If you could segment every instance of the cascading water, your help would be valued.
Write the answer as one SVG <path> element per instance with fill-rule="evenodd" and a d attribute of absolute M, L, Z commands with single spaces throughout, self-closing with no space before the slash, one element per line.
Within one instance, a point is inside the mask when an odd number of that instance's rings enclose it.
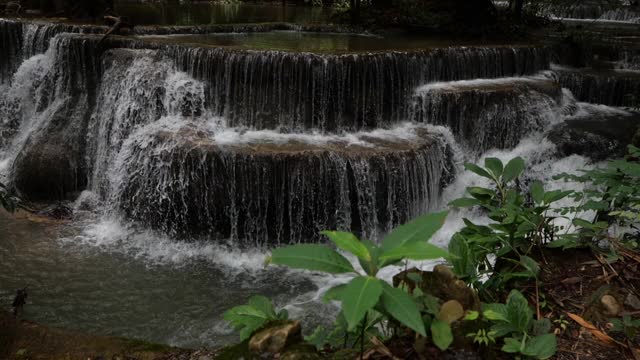
<path fill-rule="evenodd" d="M 455 47 L 342 55 L 179 45 L 141 39 L 113 39 L 96 48 L 99 37 L 61 32 L 92 32 L 85 27 L 56 30 L 38 25 L 1 21 L 0 47 L 17 57 L 0 63 L 3 90 L 0 94 L 0 174 L 29 196 L 74 197 L 82 191 L 76 202 L 74 221 L 60 230 L 59 240 L 21 246 L 12 233 L 8 248 L 0 238 L 0 255 L 13 252 L 10 261 L 0 261 L 1 300 L 19 283 L 15 268 L 30 276 L 41 294 L 36 320 L 97 332 L 137 337 L 181 346 L 223 345 L 236 337 L 220 318 L 220 313 L 256 292 L 274 297 L 297 317 L 308 318 L 311 323 L 323 322 L 313 315 L 321 305 L 324 318 L 336 308 L 318 302 L 322 291 L 346 278 L 262 268 L 266 245 L 319 240 L 318 231 L 328 229 L 350 230 L 372 239 L 416 215 L 442 207 L 479 179 L 461 171 L 460 162 L 490 156 L 522 156 L 532 165 L 525 178 L 548 180 L 555 174 L 589 165 L 584 157 L 558 158 L 555 146 L 543 134 L 566 116 L 588 111 L 598 113 L 610 108 L 577 104 L 549 71 L 550 49 L 534 46 Z M 478 220 L 477 214 L 455 212 L 433 241 L 442 247 L 462 224 L 462 216 Z M 70 285 L 87 290 L 86 296 L 73 299 L 73 311 L 64 306 Z M 113 314 L 89 322 L 86 314 Z M 153 319 L 147 313 L 136 301 L 154 308 Z M 58 263 L 56 270 L 43 275 L 41 269 Z M 0 230 L 10 227 L 0 216 Z M 382 276 L 390 277 L 396 269 L 390 268 Z M 97 281 L 104 285 L 104 290 L 94 290 Z M 415 263 L 422 268 L 432 263 Z"/>

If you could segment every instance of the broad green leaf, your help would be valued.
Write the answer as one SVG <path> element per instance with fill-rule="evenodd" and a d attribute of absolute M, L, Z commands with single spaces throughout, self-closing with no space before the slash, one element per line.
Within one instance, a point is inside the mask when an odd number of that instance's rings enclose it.
<path fill-rule="evenodd" d="M 426 242 L 442 227 L 449 212 L 445 211 L 443 212 L 426 214 L 396 228 L 383 239 L 381 247 L 382 254 L 392 249 L 403 246 L 407 244 L 418 242 Z"/>
<path fill-rule="evenodd" d="M 325 303 L 327 303 L 331 301 L 341 301 L 342 299 L 342 295 L 347 285 L 346 284 L 342 284 L 334 287 L 330 289 L 326 292 L 325 293 L 322 298 Z"/>
<path fill-rule="evenodd" d="M 522 345 L 521 341 L 518 340 L 513 338 L 505 338 L 505 343 L 501 350 L 504 352 L 509 353 L 520 353 Z"/>
<path fill-rule="evenodd" d="M 543 319 L 533 321 L 533 329 L 532 333 L 537 336 L 546 334 L 550 332 L 552 327 L 551 320 L 547 318 L 541 318 Z"/>
<path fill-rule="evenodd" d="M 520 157 L 516 157 L 508 162 L 504 169 L 503 174 L 503 179 L 504 183 L 508 183 L 517 178 L 524 171 L 525 165 L 525 161 Z"/>
<path fill-rule="evenodd" d="M 555 334 L 545 334 L 528 339 L 525 346 L 524 350 L 521 352 L 525 355 L 533 357 L 537 359 L 547 359 L 551 357 L 556 354 L 557 348 L 557 342 Z"/>
<path fill-rule="evenodd" d="M 538 263 L 533 259 L 527 256 L 521 256 L 520 259 L 520 264 L 531 273 L 532 276 L 536 277 L 540 271 L 540 267 Z"/>
<path fill-rule="evenodd" d="M 542 204 L 544 200 L 544 189 L 543 184 L 539 181 L 535 181 L 531 186 L 530 190 L 531 196 L 535 203 L 538 204 Z"/>
<path fill-rule="evenodd" d="M 483 177 L 490 179 L 494 179 L 493 178 L 487 171 L 480 167 L 472 163 L 465 163 L 464 165 L 465 169 Z"/>
<path fill-rule="evenodd" d="M 250 319 L 252 320 L 247 320 L 244 325 L 239 329 L 240 331 L 240 338 L 241 342 L 246 340 L 250 338 L 256 331 L 260 329 L 265 325 L 266 321 L 261 321 L 257 319 Z"/>
<path fill-rule="evenodd" d="M 494 303 L 492 304 L 482 304 L 482 310 L 483 316 L 492 321 L 508 321 L 508 311 L 506 305 L 498 303 Z"/>
<path fill-rule="evenodd" d="M 468 311 L 463 319 L 463 320 L 468 321 L 473 321 L 479 318 L 479 312 L 477 311 Z"/>
<path fill-rule="evenodd" d="M 453 336 L 452 331 L 450 325 L 446 322 L 441 320 L 435 319 L 432 323 L 430 327 L 434 344 L 441 350 L 444 351 L 450 346 L 453 341 Z"/>
<path fill-rule="evenodd" d="M 553 190 L 555 191 L 546 192 L 544 195 L 544 203 L 549 204 L 560 200 L 572 194 L 573 192 L 574 191 L 569 191 Z"/>
<path fill-rule="evenodd" d="M 475 206 L 482 205 L 482 203 L 480 200 L 472 198 L 460 198 L 455 200 L 454 200 L 449 203 L 449 206 L 460 208 L 470 207 Z"/>
<path fill-rule="evenodd" d="M 517 290 L 512 290 L 507 299 L 507 310 L 508 316 L 507 318 L 509 323 L 523 333 L 528 333 L 530 325 L 533 319 L 533 313 L 526 298 Z"/>
<path fill-rule="evenodd" d="M 258 310 L 264 313 L 268 318 L 274 319 L 276 316 L 271 300 L 263 296 L 254 296 L 248 300 L 248 304 Z"/>
<path fill-rule="evenodd" d="M 497 158 L 486 158 L 485 161 L 485 168 L 489 170 L 493 173 L 496 178 L 498 178 L 502 175 L 504 168 L 503 169 L 503 164 L 501 160 Z"/>
<path fill-rule="evenodd" d="M 469 245 L 463 235 L 459 234 L 455 234 L 450 241 L 448 246 L 449 256 L 448 260 L 453 267 L 453 271 L 458 277 L 465 278 L 471 278 L 475 276 L 477 272 L 473 255 L 470 250 Z"/>
<path fill-rule="evenodd" d="M 424 242 L 420 242 L 416 243 L 411 243 L 400 247 L 394 248 L 386 252 L 379 256 L 379 260 L 381 261 L 381 266 L 392 263 L 400 259 L 422 260 L 426 260 L 443 258 L 448 256 L 448 252 L 440 247 Z"/>
<path fill-rule="evenodd" d="M 372 277 L 359 276 L 355 278 L 346 286 L 342 292 L 342 310 L 348 325 L 348 330 L 351 331 L 357 327 L 364 317 L 367 312 L 377 304 L 382 293 L 382 288 L 381 281 Z"/>
<path fill-rule="evenodd" d="M 381 299 L 385 310 L 398 321 L 404 325 L 415 331 L 423 336 L 426 336 L 425 328 L 418 309 L 413 299 L 404 291 L 400 289 L 391 287 L 391 286 L 383 282 L 382 285 L 382 290 L 383 290 Z"/>
<path fill-rule="evenodd" d="M 285 265 L 294 268 L 325 272 L 330 273 L 342 273 L 355 272 L 350 262 L 337 252 L 325 246 L 314 244 L 299 244 L 281 248 L 274 249 L 270 260 L 272 264 Z"/>
<path fill-rule="evenodd" d="M 353 234 L 348 232 L 330 231 L 322 231 L 321 233 L 329 238 L 337 247 L 354 255 L 361 259 L 367 261 L 371 261 L 371 256 L 366 246 Z"/>

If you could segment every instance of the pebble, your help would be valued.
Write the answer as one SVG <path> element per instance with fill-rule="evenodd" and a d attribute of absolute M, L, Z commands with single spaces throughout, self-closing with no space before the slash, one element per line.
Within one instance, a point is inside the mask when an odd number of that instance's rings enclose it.
<path fill-rule="evenodd" d="M 604 306 L 606 315 L 615 316 L 617 316 L 621 311 L 622 310 L 620 305 L 617 300 L 613 296 L 609 295 L 605 295 L 601 298 L 601 302 Z"/>

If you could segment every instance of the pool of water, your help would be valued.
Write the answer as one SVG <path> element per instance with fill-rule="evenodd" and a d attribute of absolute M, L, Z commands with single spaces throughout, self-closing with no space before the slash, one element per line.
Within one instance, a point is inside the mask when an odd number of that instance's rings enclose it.
<path fill-rule="evenodd" d="M 265 254 L 259 250 L 235 251 L 211 245 L 175 242 L 150 233 L 137 232 L 114 221 L 95 219 L 70 223 L 47 222 L 22 215 L 12 216 L 0 211 L 0 304 L 8 310 L 16 289 L 27 286 L 29 295 L 24 317 L 47 325 L 79 330 L 94 334 L 122 336 L 185 347 L 220 346 L 238 340 L 238 335 L 221 319 L 224 311 L 245 301 L 254 294 L 262 294 L 273 298 L 281 306 L 308 301 L 309 296 L 314 297 L 316 287 L 308 277 L 278 269 L 264 270 L 262 264 Z M 304 317 L 303 305 L 288 305 L 290 311 Z M 311 323 L 323 321 L 310 319 Z"/>
<path fill-rule="evenodd" d="M 116 5 L 116 13 L 128 17 L 132 23 L 139 25 L 195 25 L 218 24 L 275 22 L 310 23 L 323 22 L 331 17 L 333 10 L 326 8 L 306 6 L 283 5 L 279 3 L 272 4 L 266 3 L 246 3 L 242 2 L 232 3 L 200 2 L 192 3 L 164 2 L 142 3 L 122 1 Z"/>
<path fill-rule="evenodd" d="M 506 44 L 484 42 L 479 40 L 453 39 L 441 36 L 437 37 L 413 36 L 405 34 L 392 34 L 381 36 L 368 34 L 292 31 L 270 31 L 266 32 L 230 33 L 220 33 L 188 35 L 143 36 L 144 39 L 170 43 L 189 44 L 196 46 L 227 47 L 250 50 L 273 50 L 297 52 L 332 53 L 350 53 L 439 48 L 454 46 L 502 46 Z M 519 44 L 511 42 L 511 46 Z"/>

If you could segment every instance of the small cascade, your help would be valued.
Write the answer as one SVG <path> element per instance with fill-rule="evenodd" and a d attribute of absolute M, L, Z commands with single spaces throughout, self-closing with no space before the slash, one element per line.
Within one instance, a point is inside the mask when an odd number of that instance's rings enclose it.
<path fill-rule="evenodd" d="M 395 52 L 375 54 L 341 55 L 324 55 L 268 51 L 238 51 L 219 48 L 212 49 L 177 46 L 165 48 L 180 69 L 207 83 L 207 100 L 213 114 L 224 117 L 230 126 L 245 126 L 257 129 L 270 129 L 278 127 L 286 131 L 298 132 L 311 129 L 329 132 L 371 129 L 392 124 L 408 119 L 408 102 L 415 87 L 428 82 L 480 78 L 487 78 L 531 74 L 548 68 L 549 52 L 543 48 L 528 47 L 466 48 L 447 48 L 421 52 Z"/>
<path fill-rule="evenodd" d="M 46 54 L 33 57 L 23 63 L 9 89 L 5 94 L 0 95 L 0 110 L 3 120 L 1 133 L 9 135 L 4 137 L 5 149 L 5 160 L 12 163 L 11 183 L 35 199 L 63 198 L 68 192 L 78 190 L 86 183 L 82 163 L 85 150 L 85 135 L 88 117 L 93 106 L 94 94 L 100 71 L 96 51 L 92 43 L 76 39 L 72 36 L 58 36 L 53 42 Z"/>
<path fill-rule="evenodd" d="M 619 9 L 611 10 L 605 12 L 600 18 L 601 20 L 624 21 L 622 22 L 640 23 L 640 11 L 627 8 L 623 8 Z"/>
<path fill-rule="evenodd" d="M 319 232 L 327 228 L 355 231 L 370 239 L 417 215 L 435 207 L 441 189 L 452 177 L 452 151 L 441 137 L 432 134 L 424 127 L 407 125 L 391 130 L 356 134 L 348 137 L 315 135 L 285 135 L 267 131 L 244 132 L 231 129 L 221 130 L 170 117 L 140 129 L 127 140 L 119 157 L 115 170 L 113 200 L 128 217 L 175 236 L 199 234 L 231 239 L 240 239 L 250 245 L 307 242 L 319 239 Z"/>
<path fill-rule="evenodd" d="M 560 84 L 571 91 L 578 100 L 586 102 L 616 106 L 631 106 L 640 93 L 640 72 L 624 70 L 609 70 L 579 69 L 556 66 L 554 70 L 558 75 Z"/>
<path fill-rule="evenodd" d="M 538 77 L 521 77 L 433 83 L 417 88 L 414 98 L 414 109 L 412 119 L 416 121 L 445 126 L 451 130 L 459 142 L 472 152 L 479 154 L 493 148 L 505 149 L 514 147 L 522 138 L 532 132 L 541 130 L 558 116 L 558 105 L 562 97 L 561 88 L 554 79 L 545 74 Z"/>
<path fill-rule="evenodd" d="M 23 41 L 23 27 L 22 23 L 8 20 L 0 19 L 0 54 L 3 54 L 0 57 L 0 84 L 7 82 L 11 77 L 20 64 L 22 60 L 21 54 Z"/>

